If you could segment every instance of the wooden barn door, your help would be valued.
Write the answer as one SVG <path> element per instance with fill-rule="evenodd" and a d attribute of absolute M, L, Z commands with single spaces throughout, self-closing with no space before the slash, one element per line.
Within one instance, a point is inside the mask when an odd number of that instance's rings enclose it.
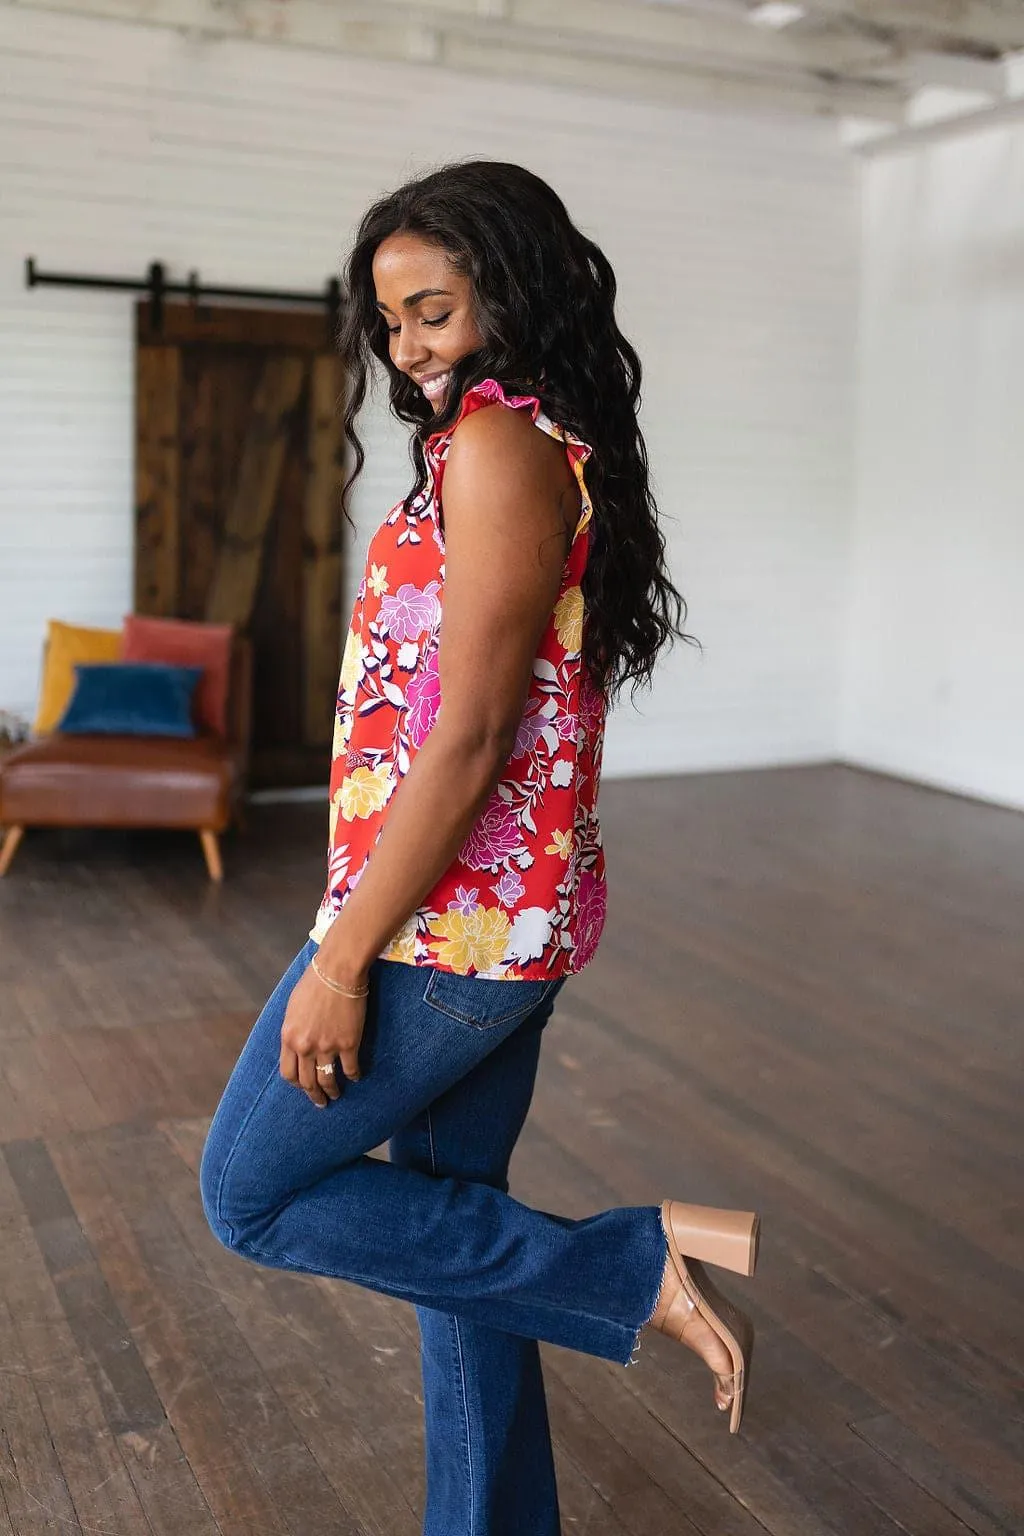
<path fill-rule="evenodd" d="M 153 330 L 148 302 L 137 305 L 135 609 L 138 613 L 232 623 L 253 642 L 253 788 L 326 784 L 341 646 L 341 367 L 330 341 L 326 314 L 166 304 L 159 332 Z"/>

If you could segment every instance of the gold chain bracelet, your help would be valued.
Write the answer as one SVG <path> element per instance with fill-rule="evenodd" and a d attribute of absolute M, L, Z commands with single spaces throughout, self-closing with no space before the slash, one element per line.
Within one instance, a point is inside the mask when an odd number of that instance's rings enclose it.
<path fill-rule="evenodd" d="M 312 969 L 324 985 L 339 995 L 352 999 L 359 999 L 367 997 L 370 989 L 368 985 L 360 990 L 350 990 L 323 973 L 317 962 L 317 958 L 315 954 L 311 960 Z"/>

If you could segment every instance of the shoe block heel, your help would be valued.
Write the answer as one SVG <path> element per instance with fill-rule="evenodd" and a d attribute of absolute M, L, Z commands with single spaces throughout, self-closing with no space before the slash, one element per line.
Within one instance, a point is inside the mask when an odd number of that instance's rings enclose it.
<path fill-rule="evenodd" d="M 746 1276 L 754 1275 L 758 1256 L 760 1232 L 760 1218 L 756 1213 L 715 1208 L 667 1200 L 662 1205 L 663 1226 L 671 1233 L 679 1254 Z"/>

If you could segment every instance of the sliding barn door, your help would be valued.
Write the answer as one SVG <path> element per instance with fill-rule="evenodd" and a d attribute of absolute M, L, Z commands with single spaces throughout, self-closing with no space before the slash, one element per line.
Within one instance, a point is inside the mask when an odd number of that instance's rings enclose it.
<path fill-rule="evenodd" d="M 327 783 L 341 645 L 341 366 L 330 344 L 327 314 L 166 304 L 159 333 L 151 327 L 148 302 L 137 305 L 135 609 L 138 613 L 234 623 L 253 645 L 253 749 L 251 782 L 255 788 Z"/>

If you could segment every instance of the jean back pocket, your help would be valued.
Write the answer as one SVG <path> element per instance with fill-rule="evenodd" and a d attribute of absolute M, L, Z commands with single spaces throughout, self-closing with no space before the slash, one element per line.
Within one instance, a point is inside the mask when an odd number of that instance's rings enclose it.
<path fill-rule="evenodd" d="M 562 978 L 539 980 L 491 980 L 472 975 L 459 975 L 431 967 L 423 997 L 427 1005 L 465 1024 L 478 1029 L 488 1029 L 525 1018 L 560 988 Z"/>

